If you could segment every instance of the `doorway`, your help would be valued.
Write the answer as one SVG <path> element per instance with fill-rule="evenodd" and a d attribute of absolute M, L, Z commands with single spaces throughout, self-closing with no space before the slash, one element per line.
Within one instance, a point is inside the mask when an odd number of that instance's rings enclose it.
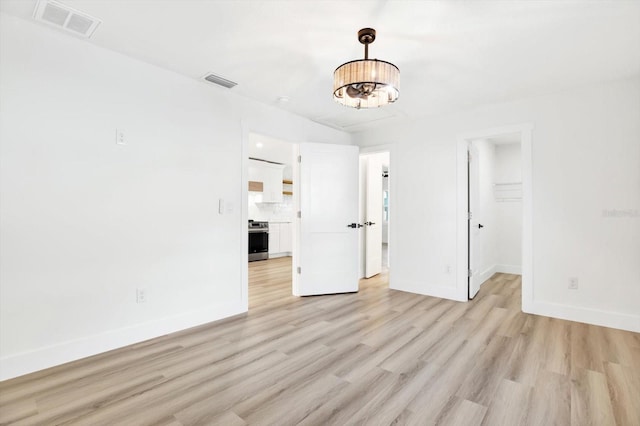
<path fill-rule="evenodd" d="M 457 219 L 457 276 L 456 285 L 458 300 L 465 301 L 473 298 L 484 281 L 497 272 L 522 274 L 522 310 L 528 313 L 533 302 L 532 279 L 532 178 L 531 174 L 532 124 L 523 124 L 489 129 L 465 134 L 458 136 L 457 201 L 458 208 Z"/>
<path fill-rule="evenodd" d="M 390 265 L 389 258 L 389 232 L 391 224 L 391 190 L 390 151 L 381 151 L 370 153 L 361 153 L 359 160 L 360 164 L 359 221 L 362 226 L 360 234 L 360 276 L 367 279 L 382 273 L 387 273 Z"/>
<path fill-rule="evenodd" d="M 269 222 L 270 253 L 268 262 L 274 261 L 287 262 L 288 268 L 287 278 L 294 296 L 306 296 L 358 292 L 358 147 L 351 145 L 303 142 L 299 143 L 289 143 L 257 134 L 243 128 L 242 156 L 243 246 L 242 300 L 248 310 L 250 304 L 249 291 L 251 274 L 248 266 L 259 262 L 248 263 L 247 221 Z M 283 144 L 294 149 L 285 155 L 291 159 L 292 170 L 291 179 L 286 178 L 286 160 L 270 160 L 263 152 L 273 144 Z M 261 176 L 252 181 L 250 165 L 257 161 L 271 174 L 273 168 L 283 169 L 281 181 L 273 185 L 268 184 L 269 177 Z M 278 246 L 270 242 L 278 232 L 278 223 L 274 229 L 268 214 L 264 216 L 265 210 L 280 223 Z M 291 204 L 285 207 L 277 198 L 283 195 L 291 197 Z M 282 223 L 288 223 L 291 219 L 291 233 L 284 233 Z M 250 192 L 255 192 L 255 207 L 249 203 Z M 256 148 L 261 150 L 256 154 L 249 154 Z M 264 275 L 270 271 L 261 271 L 257 275 Z M 279 189 L 273 190 L 274 186 L 279 185 Z M 288 236 L 283 243 L 283 235 Z M 250 268 L 254 271 L 260 268 Z"/>
<path fill-rule="evenodd" d="M 248 288 L 253 306 L 261 300 L 267 300 L 272 287 L 292 286 L 292 258 L 294 254 L 294 217 L 295 205 L 293 183 L 295 144 L 256 133 L 249 133 L 246 153 L 247 189 L 245 198 L 248 226 L 246 239 L 248 239 Z"/>
<path fill-rule="evenodd" d="M 496 273 L 503 273 L 520 275 L 522 270 L 522 194 L 521 137 L 520 132 L 469 141 L 468 148 L 468 211 L 470 212 L 468 220 L 468 267 L 469 273 L 468 298 L 473 300 L 482 285 Z"/>

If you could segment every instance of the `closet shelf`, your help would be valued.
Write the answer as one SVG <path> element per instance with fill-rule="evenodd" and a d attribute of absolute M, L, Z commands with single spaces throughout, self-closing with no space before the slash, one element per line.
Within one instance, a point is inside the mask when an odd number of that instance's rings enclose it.
<path fill-rule="evenodd" d="M 520 201 L 522 200 L 522 182 L 498 182 L 493 184 L 494 194 L 495 201 L 499 202 Z"/>

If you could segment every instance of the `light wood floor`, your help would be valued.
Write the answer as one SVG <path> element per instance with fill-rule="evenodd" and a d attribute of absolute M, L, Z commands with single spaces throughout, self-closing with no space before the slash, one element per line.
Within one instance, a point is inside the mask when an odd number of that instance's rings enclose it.
<path fill-rule="evenodd" d="M 520 313 L 520 277 L 499 273 L 483 286 L 475 301 L 462 303 L 388 290 L 385 274 L 363 282 L 358 294 L 297 298 L 290 296 L 290 258 L 250 263 L 250 309 L 249 313 L 5 382 L 0 384 L 0 424 L 226 425 L 407 425 L 640 425 L 640 334 Z"/>

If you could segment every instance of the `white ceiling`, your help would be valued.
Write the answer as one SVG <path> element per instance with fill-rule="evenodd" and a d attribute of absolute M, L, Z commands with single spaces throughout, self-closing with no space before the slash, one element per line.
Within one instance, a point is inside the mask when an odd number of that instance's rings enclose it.
<path fill-rule="evenodd" d="M 234 92 L 347 131 L 403 118 L 445 112 L 487 103 L 511 100 L 553 92 L 593 82 L 627 77 L 640 72 L 640 1 L 603 1 L 363 1 L 165 0 L 62 0 L 66 4 L 99 18 L 102 22 L 90 42 L 196 79 L 210 71 L 239 83 Z M 401 69 L 400 99 L 395 105 L 374 110 L 354 110 L 336 104 L 331 97 L 332 73 L 341 63 L 362 57 L 363 49 L 356 37 L 357 30 L 369 26 L 375 28 L 379 35 L 370 49 L 370 57 L 391 61 Z M 36 0 L 0 0 L 0 7 L 3 12 L 31 19 Z M 276 100 L 284 95 L 291 100 L 283 104 Z"/>
<path fill-rule="evenodd" d="M 253 133 L 249 133 L 249 157 L 274 162 L 291 166 L 293 159 L 293 144 L 262 135 Z"/>

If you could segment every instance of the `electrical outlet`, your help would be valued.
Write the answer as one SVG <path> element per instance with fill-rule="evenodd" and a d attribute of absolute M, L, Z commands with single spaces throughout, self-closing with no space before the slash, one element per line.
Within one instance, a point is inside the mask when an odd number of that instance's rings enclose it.
<path fill-rule="evenodd" d="M 147 294 L 146 289 L 142 288 L 137 288 L 136 291 L 136 302 L 139 303 L 145 303 L 147 299 Z"/>
<path fill-rule="evenodd" d="M 452 270 L 451 265 L 445 265 L 445 273 L 447 274 L 451 274 Z"/>
<path fill-rule="evenodd" d="M 568 288 L 573 290 L 577 290 L 579 287 L 578 277 L 570 277 L 569 280 Z"/>

